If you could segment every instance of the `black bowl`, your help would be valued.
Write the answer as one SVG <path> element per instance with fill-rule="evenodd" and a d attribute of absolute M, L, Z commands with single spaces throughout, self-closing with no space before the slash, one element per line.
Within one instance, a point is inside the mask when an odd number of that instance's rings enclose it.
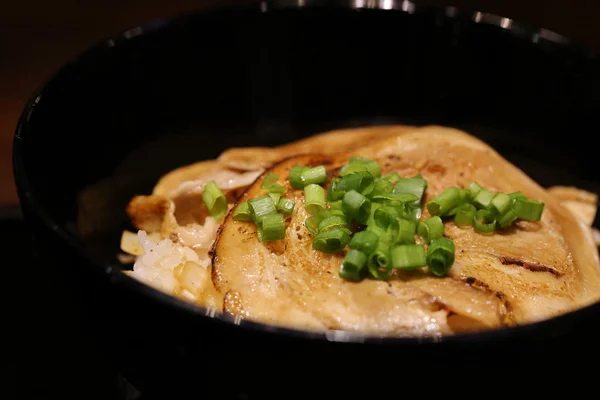
<path fill-rule="evenodd" d="M 314 393 L 322 377 L 364 375 L 367 383 L 372 369 L 385 377 L 389 369 L 435 373 L 471 368 L 535 366 L 598 351 L 594 332 L 600 318 L 600 304 L 540 323 L 481 334 L 461 335 L 439 339 L 379 339 L 341 333 L 316 334 L 277 328 L 221 316 L 162 294 L 125 276 L 116 257 L 121 229 L 129 227 L 123 208 L 133 195 L 148 193 L 160 175 L 178 166 L 216 156 L 228 146 L 276 145 L 329 129 L 378 124 L 437 124 L 461 128 L 485 140 L 543 185 L 569 184 L 600 193 L 595 147 L 586 141 L 597 134 L 593 127 L 600 112 L 600 58 L 553 32 L 532 29 L 505 18 L 452 8 L 420 7 L 408 1 L 391 0 L 368 6 L 372 2 L 276 2 L 212 10 L 137 27 L 101 42 L 61 68 L 30 100 L 21 118 L 14 141 L 14 170 L 23 212 L 34 231 L 44 269 L 63 277 L 81 311 L 80 317 L 125 376 L 144 391 L 169 392 L 197 390 L 203 381 L 219 392 L 276 393 L 282 385 Z M 338 394 L 357 385 L 332 385 Z"/>

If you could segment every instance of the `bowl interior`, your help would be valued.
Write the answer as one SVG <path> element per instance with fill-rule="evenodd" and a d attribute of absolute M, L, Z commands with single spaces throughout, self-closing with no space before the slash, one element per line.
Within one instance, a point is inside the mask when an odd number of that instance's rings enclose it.
<path fill-rule="evenodd" d="M 99 262 L 120 266 L 116 258 L 121 229 L 130 228 L 124 209 L 131 196 L 149 193 L 159 176 L 176 167 L 217 156 L 224 149 L 235 146 L 273 146 L 330 129 L 381 124 L 437 124 L 458 127 L 482 138 L 543 185 L 574 185 L 600 194 L 595 147 L 588 141 L 593 139 L 600 101 L 600 59 L 572 46 L 540 38 L 539 32 L 513 25 L 511 29 L 475 20 L 472 13 L 449 13 L 447 8 L 414 7 L 408 11 L 317 7 L 263 10 L 256 5 L 200 13 L 169 21 L 157 21 L 103 41 L 63 67 L 29 103 L 15 141 L 15 167 L 23 201 L 31 203 Z"/>

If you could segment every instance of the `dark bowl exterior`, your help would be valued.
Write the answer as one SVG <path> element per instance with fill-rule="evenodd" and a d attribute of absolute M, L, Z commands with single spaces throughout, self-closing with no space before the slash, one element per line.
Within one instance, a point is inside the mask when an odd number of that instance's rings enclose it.
<path fill-rule="evenodd" d="M 598 354 L 593 335 L 600 318 L 600 304 L 549 321 L 508 330 L 438 339 L 378 339 L 333 332 L 326 335 L 284 330 L 224 317 L 163 295 L 123 275 L 115 258 L 120 230 L 128 227 L 123 209 L 130 196 L 149 192 L 156 179 L 171 168 L 215 156 L 226 147 L 248 145 L 274 145 L 333 128 L 391 123 L 438 124 L 462 128 L 486 140 L 542 184 L 572 184 L 600 193 L 594 146 L 582 146 L 583 132 L 589 131 L 600 112 L 600 61 L 596 56 L 547 31 L 530 29 L 499 17 L 447 8 L 418 7 L 407 1 L 389 1 L 389 7 L 323 6 L 319 1 L 300 7 L 281 2 L 207 11 L 169 21 L 156 21 L 103 41 L 68 63 L 30 101 L 19 123 L 14 144 L 15 175 L 23 212 L 34 232 L 45 269 L 62 278 L 79 309 L 79 317 L 125 376 L 141 389 L 170 393 L 195 391 L 203 381 L 219 392 L 279 393 L 284 384 L 298 392 L 314 393 L 319 376 L 349 378 L 358 368 L 398 362 L 395 369 L 421 373 L 433 367 L 450 372 L 496 367 L 533 369 L 561 359 L 573 362 L 578 353 Z M 83 191 L 92 202 L 98 220 L 85 236 L 78 229 Z M 353 384 L 332 388 L 337 393 L 354 390 Z"/>

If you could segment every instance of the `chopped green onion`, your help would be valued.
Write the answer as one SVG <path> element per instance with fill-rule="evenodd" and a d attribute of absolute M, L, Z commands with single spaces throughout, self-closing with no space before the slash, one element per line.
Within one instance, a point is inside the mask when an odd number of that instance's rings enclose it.
<path fill-rule="evenodd" d="M 414 202 L 420 202 L 425 191 L 427 187 L 427 181 L 421 178 L 400 178 L 397 182 L 394 188 L 393 193 L 406 193 L 413 194 L 417 198 Z"/>
<path fill-rule="evenodd" d="M 245 201 L 237 205 L 232 215 L 232 218 L 237 221 L 252 221 L 252 216 L 249 209 L 248 203 L 249 202 Z"/>
<path fill-rule="evenodd" d="M 392 203 L 410 203 L 414 202 L 418 199 L 414 194 L 406 193 L 390 193 L 386 194 L 380 194 L 371 196 L 372 201 L 382 201 L 389 204 Z"/>
<path fill-rule="evenodd" d="M 249 210 L 253 220 L 259 227 L 262 223 L 262 218 L 267 215 L 276 214 L 277 212 L 275 204 L 272 199 L 269 195 L 264 195 L 248 200 L 248 204 Z"/>
<path fill-rule="evenodd" d="M 513 209 L 514 213 L 516 214 L 518 218 L 529 221 L 540 221 L 544 208 L 545 204 L 539 201 L 525 198 L 517 198 L 514 200 Z"/>
<path fill-rule="evenodd" d="M 373 190 L 374 186 L 374 179 L 369 173 L 363 172 L 357 172 L 344 176 L 338 183 L 337 181 L 335 191 L 347 192 L 351 190 L 354 190 L 364 195 L 368 195 Z"/>
<path fill-rule="evenodd" d="M 401 177 L 400 176 L 397 172 L 393 172 L 382 177 L 379 179 L 387 181 L 395 185 Z"/>
<path fill-rule="evenodd" d="M 526 198 L 526 197 L 522 192 L 518 191 L 519 192 L 513 192 L 508 194 L 511 200 L 514 200 L 518 198 Z"/>
<path fill-rule="evenodd" d="M 367 227 L 375 227 L 376 225 L 374 218 L 375 212 L 380 208 L 385 206 L 383 204 L 375 203 L 372 202 L 371 205 L 370 209 L 370 213 L 366 223 L 363 225 L 367 225 Z"/>
<path fill-rule="evenodd" d="M 342 266 L 339 272 L 339 276 L 345 279 L 357 281 L 361 280 L 361 271 L 365 266 L 367 264 L 368 258 L 362 251 L 355 249 L 350 249 L 346 255 L 343 261 Z"/>
<path fill-rule="evenodd" d="M 287 189 L 283 186 L 279 184 L 272 184 L 272 185 L 265 189 L 268 193 L 277 193 L 281 194 L 286 192 Z"/>
<path fill-rule="evenodd" d="M 482 210 L 477 211 L 474 218 L 473 223 L 474 227 L 479 231 L 483 233 L 491 233 L 495 231 L 496 225 L 496 221 L 494 215 L 490 211 L 485 209 L 480 209 Z"/>
<path fill-rule="evenodd" d="M 374 183 L 374 187 L 370 195 L 372 196 L 388 194 L 392 193 L 394 186 L 392 182 L 387 180 L 381 179 Z"/>
<path fill-rule="evenodd" d="M 498 219 L 497 222 L 500 227 L 501 228 L 505 228 L 508 226 L 518 218 L 516 214 L 513 209 L 508 209 L 505 214 L 501 215 Z"/>
<path fill-rule="evenodd" d="M 320 211 L 317 213 L 306 219 L 304 225 L 309 231 L 311 233 L 315 235 L 318 233 L 318 226 L 323 220 L 333 216 L 340 216 L 344 217 L 346 215 L 340 210 L 326 209 Z"/>
<path fill-rule="evenodd" d="M 444 235 L 444 226 L 443 222 L 439 216 L 433 216 L 418 223 L 417 232 L 420 237 L 425 244 L 430 244 L 431 240 L 439 238 Z"/>
<path fill-rule="evenodd" d="M 366 231 L 361 231 L 354 234 L 349 244 L 350 249 L 354 249 L 359 250 L 365 254 L 368 255 L 372 254 L 377 248 L 379 240 L 379 236 L 375 233 L 371 231 L 365 230 Z"/>
<path fill-rule="evenodd" d="M 465 190 L 467 190 L 470 201 L 473 201 L 479 193 L 483 188 L 478 183 L 474 182 L 469 185 L 469 187 Z"/>
<path fill-rule="evenodd" d="M 398 232 L 397 236 L 396 243 L 403 244 L 415 244 L 415 239 L 416 223 L 412 221 L 402 218 L 397 218 L 398 226 Z"/>
<path fill-rule="evenodd" d="M 427 209 L 432 216 L 437 215 L 441 217 L 445 216 L 446 214 L 460 203 L 460 190 L 456 187 L 449 187 L 444 191 L 440 194 L 431 200 L 426 204 Z"/>
<path fill-rule="evenodd" d="M 342 203 L 342 208 L 344 212 L 349 218 L 357 221 L 357 223 L 361 224 L 366 222 L 370 214 L 371 203 L 366 197 L 354 190 L 351 190 L 345 194 Z"/>
<path fill-rule="evenodd" d="M 307 229 L 311 234 L 316 235 L 318 232 L 318 226 L 321 220 L 317 215 L 313 215 L 305 220 L 304 224 Z"/>
<path fill-rule="evenodd" d="M 431 273 L 439 277 L 447 275 L 455 260 L 455 249 L 454 242 L 447 238 L 439 238 L 432 240 L 428 247 L 427 256 L 427 264 Z"/>
<path fill-rule="evenodd" d="M 289 175 L 289 181 L 292 188 L 297 189 L 303 189 L 305 185 L 306 186 L 302 178 L 302 174 L 307 170 L 309 169 L 309 167 L 296 165 L 291 168 Z"/>
<path fill-rule="evenodd" d="M 497 192 L 494 196 L 491 201 L 490 205 L 492 209 L 496 215 L 502 215 L 508 210 L 511 205 L 512 201 L 509 195 L 501 192 Z"/>
<path fill-rule="evenodd" d="M 327 200 L 330 202 L 338 201 L 342 199 L 345 193 L 346 192 L 339 187 L 339 186 L 342 179 L 340 178 L 333 178 L 330 185 L 328 189 Z"/>
<path fill-rule="evenodd" d="M 381 206 L 376 209 L 373 213 L 373 222 L 379 227 L 384 230 L 386 230 L 392 222 L 396 220 L 399 216 L 398 210 L 393 207 L 389 206 Z"/>
<path fill-rule="evenodd" d="M 285 237 L 285 229 L 286 229 L 283 215 L 278 213 L 273 214 L 269 214 L 262 217 L 262 223 L 258 229 L 258 233 L 259 241 L 263 242 L 284 239 Z"/>
<path fill-rule="evenodd" d="M 330 254 L 339 253 L 347 245 L 350 240 L 351 231 L 349 229 L 342 227 L 337 227 L 317 233 L 312 246 L 315 250 Z"/>
<path fill-rule="evenodd" d="M 472 226 L 475 215 L 477 211 L 476 207 L 469 203 L 467 203 L 457 207 L 454 218 L 454 223 L 458 226 Z"/>
<path fill-rule="evenodd" d="M 308 213 L 312 215 L 322 210 L 324 210 L 326 205 L 325 200 L 325 193 L 323 187 L 316 184 L 310 184 L 304 187 L 305 204 L 305 208 Z"/>
<path fill-rule="evenodd" d="M 277 205 L 283 193 L 271 192 L 267 194 L 272 199 L 274 204 Z"/>
<path fill-rule="evenodd" d="M 340 172 L 340 175 L 343 176 L 357 172 L 367 172 L 375 178 L 381 177 L 381 171 L 379 166 L 377 162 L 371 159 L 362 157 L 351 157 L 348 162 L 346 166 L 344 166 Z"/>
<path fill-rule="evenodd" d="M 325 218 L 321 220 L 318 226 L 318 232 L 321 232 L 325 230 L 333 228 L 342 226 L 343 227 L 347 227 L 348 223 L 347 218 L 344 216 L 337 215 L 333 215 Z"/>
<path fill-rule="evenodd" d="M 227 199 L 223 193 L 214 181 L 209 181 L 205 186 L 202 194 L 202 198 L 209 212 L 212 217 L 218 220 L 225 216 L 227 212 Z"/>
<path fill-rule="evenodd" d="M 390 264 L 391 268 L 398 269 L 410 269 L 419 268 L 427 265 L 425 249 L 423 245 L 409 244 L 402 245 L 398 245 L 392 248 L 390 252 L 391 263 Z"/>
<path fill-rule="evenodd" d="M 333 216 L 345 216 L 344 212 L 340 210 L 332 209 L 328 209 L 322 210 L 317 213 L 317 215 L 320 219 L 320 220 Z"/>
<path fill-rule="evenodd" d="M 490 204 L 492 200 L 495 195 L 494 193 L 486 189 L 482 189 L 473 200 L 473 204 L 479 209 L 483 209 L 488 207 Z"/>
<path fill-rule="evenodd" d="M 264 179 L 261 185 L 261 188 L 266 190 L 273 185 L 277 183 L 278 179 L 279 179 L 277 175 L 270 171 Z"/>
<path fill-rule="evenodd" d="M 277 206 L 277 211 L 281 212 L 286 215 L 288 215 L 292 213 L 295 207 L 295 203 L 292 199 L 281 198 L 278 203 Z"/>
<path fill-rule="evenodd" d="M 387 267 L 389 263 L 389 258 L 388 251 L 380 248 L 373 253 L 368 257 L 367 265 L 369 271 L 374 278 L 380 280 L 387 280 L 392 273 L 392 269 L 388 268 Z"/>
<path fill-rule="evenodd" d="M 329 202 L 329 209 L 334 210 L 342 210 L 342 201 L 340 200 L 336 200 L 338 201 Z"/>
<path fill-rule="evenodd" d="M 305 186 L 311 184 L 320 184 L 326 182 L 327 178 L 327 173 L 324 165 L 320 165 L 315 167 L 309 168 L 302 172 L 301 177 L 302 181 Z"/>
<path fill-rule="evenodd" d="M 404 218 L 411 221 L 416 224 L 418 223 L 422 215 L 422 210 L 420 206 L 416 206 L 409 203 L 408 203 L 403 211 L 403 218 Z"/>

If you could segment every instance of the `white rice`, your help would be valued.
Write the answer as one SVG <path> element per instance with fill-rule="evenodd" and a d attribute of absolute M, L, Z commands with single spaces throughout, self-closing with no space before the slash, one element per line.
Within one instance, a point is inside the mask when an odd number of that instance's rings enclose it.
<path fill-rule="evenodd" d="M 168 293 L 173 293 L 178 287 L 179 283 L 174 274 L 176 267 L 189 261 L 200 265 L 200 261 L 198 255 L 190 248 L 174 243 L 168 239 L 164 239 L 156 243 L 149 239 L 145 231 L 141 230 L 138 233 L 138 238 L 143 248 L 144 254 L 137 257 L 131 276 L 155 288 Z"/>
<path fill-rule="evenodd" d="M 168 294 L 180 294 L 191 300 L 196 300 L 200 292 L 203 288 L 209 276 L 207 269 L 210 264 L 208 252 L 215 239 L 218 226 L 217 222 L 209 216 L 204 226 L 186 227 L 183 233 L 187 233 L 184 243 L 173 241 L 169 239 L 164 239 L 156 242 L 149 238 L 145 230 L 138 231 L 137 236 L 143 250 L 143 254 L 137 257 L 130 275 L 136 279 Z"/>

